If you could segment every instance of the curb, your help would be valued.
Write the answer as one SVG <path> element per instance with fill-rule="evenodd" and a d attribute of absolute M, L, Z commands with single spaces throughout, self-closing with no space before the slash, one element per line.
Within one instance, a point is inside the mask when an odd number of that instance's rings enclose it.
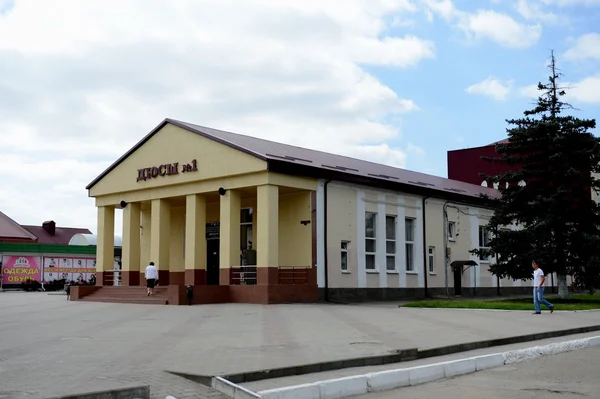
<path fill-rule="evenodd" d="M 235 391 L 224 392 L 216 387 L 214 388 L 233 398 L 248 399 L 262 398 L 267 399 L 311 399 L 315 398 L 330 399 L 337 399 L 355 395 L 359 395 L 426 383 L 462 375 L 537 358 L 544 356 L 562 353 L 589 347 L 600 346 L 600 336 L 587 338 L 510 351 L 408 368 L 383 371 L 292 386 L 261 391 L 255 393 L 229 382 L 228 387 L 234 386 L 237 390 L 242 389 L 252 396 L 235 396 Z"/>
<path fill-rule="evenodd" d="M 233 383 L 238 384 L 268 379 L 287 377 L 358 367 L 364 367 L 399 363 L 403 362 L 440 356 L 505 345 L 536 341 L 545 339 L 600 331 L 600 325 L 581 327 L 515 336 L 462 343 L 427 349 L 408 349 L 398 350 L 392 353 L 316 363 L 254 371 L 220 376 Z M 185 378 L 192 379 L 190 374 L 185 374 Z M 206 376 L 194 376 L 206 380 Z"/>
<path fill-rule="evenodd" d="M 146 399 L 150 398 L 150 386 L 134 386 L 132 387 L 120 388 L 116 389 L 96 391 L 85 393 L 76 394 L 52 397 L 51 399 L 132 399 L 130 398 Z"/>

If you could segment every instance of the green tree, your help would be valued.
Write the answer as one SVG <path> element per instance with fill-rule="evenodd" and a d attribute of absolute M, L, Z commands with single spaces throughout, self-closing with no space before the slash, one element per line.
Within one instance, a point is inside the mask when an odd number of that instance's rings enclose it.
<path fill-rule="evenodd" d="M 508 120 L 508 142 L 496 145 L 497 158 L 484 158 L 488 161 L 512 166 L 513 171 L 495 176 L 485 176 L 486 180 L 499 185 L 500 198 L 488 198 L 495 204 L 495 213 L 487 225 L 493 235 L 487 249 L 470 251 L 481 256 L 497 257 L 497 262 L 490 267 L 490 271 L 501 278 L 528 279 L 532 277 L 531 261 L 536 258 L 546 274 L 556 272 L 558 277 L 559 298 L 568 298 L 567 275 L 573 275 L 579 283 L 591 290 L 596 286 L 600 272 L 600 206 L 592 199 L 591 190 L 600 192 L 600 181 L 596 178 L 600 172 L 600 140 L 588 131 L 595 128 L 595 120 L 581 119 L 564 114 L 565 110 L 574 108 L 561 99 L 567 93 L 558 83 L 560 75 L 552 52 L 548 84 L 538 83 L 540 95 L 534 108 L 524 112 L 524 118 Z"/>

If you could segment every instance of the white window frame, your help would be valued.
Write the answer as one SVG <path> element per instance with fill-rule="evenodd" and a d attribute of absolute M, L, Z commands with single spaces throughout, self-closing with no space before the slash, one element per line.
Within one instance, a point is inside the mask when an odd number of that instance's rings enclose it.
<path fill-rule="evenodd" d="M 397 236 L 396 232 L 397 226 L 397 221 L 398 219 L 396 215 L 386 215 L 386 227 L 385 225 L 386 233 L 386 244 L 385 248 L 386 256 L 386 272 L 395 272 L 397 271 L 396 267 L 396 263 L 397 245 L 396 246 Z M 387 226 L 388 218 L 393 219 L 394 223 L 393 231 L 394 237 L 390 239 L 387 235 Z M 388 252 L 388 243 L 393 243 L 394 247 L 393 252 Z M 391 259 L 393 267 L 391 270 L 389 267 L 389 259 Z"/>
<path fill-rule="evenodd" d="M 415 273 L 415 254 L 414 250 L 415 244 L 415 235 L 416 219 L 409 217 L 405 217 L 405 232 L 409 220 L 411 221 L 412 227 L 412 240 L 409 240 L 409 236 L 405 234 L 405 268 L 406 272 Z"/>
<path fill-rule="evenodd" d="M 491 238 L 491 233 L 487 227 L 486 225 L 479 225 L 478 232 L 478 239 L 479 249 L 481 250 L 485 249 L 489 249 L 489 246 L 482 245 L 482 243 L 485 244 L 485 239 L 487 235 L 488 245 Z M 489 262 L 489 258 L 487 257 L 483 257 L 479 256 L 480 262 Z"/>
<path fill-rule="evenodd" d="M 452 221 L 448 221 L 448 229 L 447 233 L 448 235 L 448 240 L 454 242 L 456 239 L 456 222 Z"/>
<path fill-rule="evenodd" d="M 377 271 L 377 261 L 376 257 L 377 243 L 377 222 L 378 214 L 375 212 L 371 212 L 367 211 L 365 214 L 365 270 L 369 272 Z M 367 237 L 366 216 L 369 215 L 373 215 L 373 237 Z M 375 250 L 371 252 L 367 251 L 368 246 L 366 242 L 373 241 L 373 247 Z M 367 261 L 371 256 L 373 259 L 373 267 L 369 269 L 369 262 Z"/>
<path fill-rule="evenodd" d="M 348 262 L 349 258 L 348 257 L 350 241 L 344 240 L 341 241 L 340 256 L 340 268 L 343 274 L 344 273 L 351 273 L 348 269 Z M 344 269 L 344 254 L 345 256 L 346 263 Z"/>
<path fill-rule="evenodd" d="M 428 268 L 429 274 L 436 274 L 435 269 L 435 247 L 433 246 L 429 246 L 428 249 Z"/>

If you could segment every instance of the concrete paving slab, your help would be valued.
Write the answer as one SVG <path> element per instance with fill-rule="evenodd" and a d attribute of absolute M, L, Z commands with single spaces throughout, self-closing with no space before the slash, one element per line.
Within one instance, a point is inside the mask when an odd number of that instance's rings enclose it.
<path fill-rule="evenodd" d="M 571 335 L 566 337 L 560 337 L 536 341 L 491 348 L 487 348 L 449 355 L 432 358 L 415 360 L 401 363 L 366 367 L 351 368 L 339 370 L 281 378 L 250 382 L 239 384 L 255 392 L 303 384 L 332 379 L 342 378 L 357 375 L 381 372 L 414 367 L 423 366 L 435 363 L 440 363 L 486 355 L 507 351 L 525 349 L 541 345 L 545 345 L 586 338 L 596 337 L 600 335 L 599 331 L 591 333 Z"/>
<path fill-rule="evenodd" d="M 598 370 L 600 366 L 600 347 L 591 348 L 559 354 L 462 376 L 454 378 L 412 387 L 405 387 L 383 392 L 376 392 L 353 397 L 357 399 L 395 399 L 400 398 L 423 399 L 482 399 L 567 399 L 600 398 L 600 381 L 598 377 Z"/>
<path fill-rule="evenodd" d="M 316 304 L 312 305 L 260 305 L 230 304 L 183 307 L 79 302 L 69 302 L 62 296 L 52 296 L 45 293 L 0 293 L 0 393 L 6 397 L 9 391 L 14 398 L 26 395 L 32 399 L 137 384 L 150 384 L 152 397 L 163 398 L 170 394 L 178 399 L 224 397 L 219 393 L 182 378 L 163 372 L 169 370 L 209 375 L 216 375 L 389 353 L 394 350 L 417 347 L 423 349 L 480 340 L 543 332 L 549 330 L 596 325 L 599 313 L 556 312 L 552 315 L 532 316 L 530 312 L 507 312 L 432 310 L 413 309 L 381 306 Z"/>

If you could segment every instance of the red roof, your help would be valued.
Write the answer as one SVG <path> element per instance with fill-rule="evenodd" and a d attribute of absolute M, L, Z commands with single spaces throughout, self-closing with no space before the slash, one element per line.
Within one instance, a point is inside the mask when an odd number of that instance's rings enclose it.
<path fill-rule="evenodd" d="M 36 236 L 9 217 L 0 211 L 0 241 L 23 242 L 35 242 L 38 238 Z"/>
<path fill-rule="evenodd" d="M 38 244 L 56 244 L 67 245 L 72 237 L 76 234 L 92 234 L 90 230 L 82 228 L 59 227 L 55 227 L 55 234 L 53 235 L 46 231 L 43 226 L 37 226 L 23 225 L 23 227 L 33 234 L 38 237 Z"/>
<path fill-rule="evenodd" d="M 417 190 L 437 191 L 441 196 L 448 195 L 457 195 L 461 197 L 480 198 L 481 194 L 486 194 L 492 197 L 497 197 L 501 194 L 494 189 L 394 167 L 339 155 L 299 147 L 196 125 L 167 118 L 87 186 L 88 191 L 92 187 L 125 159 L 139 148 L 163 127 L 169 123 L 196 134 L 259 158 L 275 165 L 284 163 L 292 167 L 301 167 L 319 171 L 323 175 L 333 171 L 361 179 L 367 184 L 373 184 L 377 182 L 398 183 L 406 187 L 412 187 Z"/>

